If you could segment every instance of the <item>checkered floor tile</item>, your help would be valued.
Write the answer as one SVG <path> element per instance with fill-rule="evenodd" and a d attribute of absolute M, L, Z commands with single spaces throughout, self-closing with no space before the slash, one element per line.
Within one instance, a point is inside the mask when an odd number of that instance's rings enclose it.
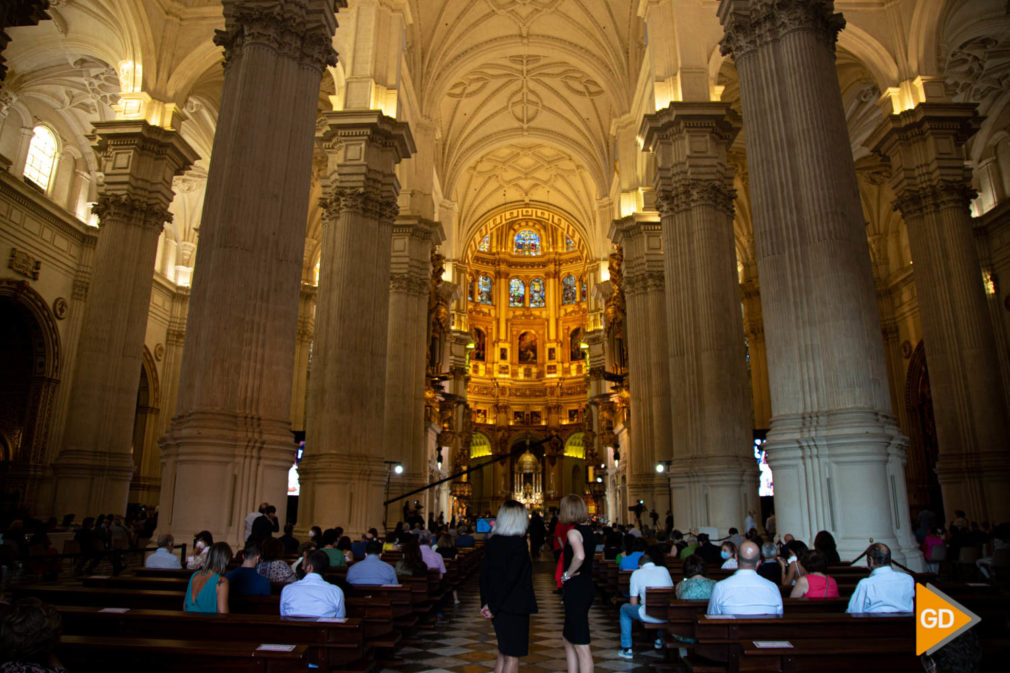
<path fill-rule="evenodd" d="M 476 572 L 458 591 L 460 603 L 446 610 L 444 619 L 433 628 L 416 632 L 397 651 L 398 663 L 389 662 L 379 673 L 488 673 L 493 670 L 497 652 L 497 644 L 492 625 L 480 616 L 478 581 Z M 560 596 L 554 593 L 553 565 L 545 559 L 534 563 L 534 583 L 540 612 L 531 618 L 531 639 L 529 655 L 520 660 L 520 670 L 529 673 L 564 673 L 567 668 L 561 636 L 563 621 L 563 609 Z M 606 673 L 653 673 L 664 657 L 644 642 L 637 642 L 635 659 L 627 660 L 617 656 L 619 645 L 618 611 L 597 599 L 590 612 L 590 624 L 595 668 Z M 679 670 L 668 662 L 663 671 Z"/>

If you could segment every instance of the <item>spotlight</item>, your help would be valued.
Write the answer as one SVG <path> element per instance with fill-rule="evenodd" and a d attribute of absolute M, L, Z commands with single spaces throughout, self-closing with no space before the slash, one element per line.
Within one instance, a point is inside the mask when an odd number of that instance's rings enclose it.
<path fill-rule="evenodd" d="M 663 473 L 665 470 L 665 466 L 661 463 L 657 463 L 655 467 L 655 471 L 658 473 Z"/>

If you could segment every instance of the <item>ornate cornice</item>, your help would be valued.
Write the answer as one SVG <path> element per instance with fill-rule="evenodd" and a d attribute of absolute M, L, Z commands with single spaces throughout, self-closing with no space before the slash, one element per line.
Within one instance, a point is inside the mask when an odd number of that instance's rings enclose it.
<path fill-rule="evenodd" d="M 840 13 L 834 13 L 833 0 L 722 0 L 718 13 L 726 34 L 720 43 L 722 55 L 731 55 L 737 59 L 777 41 L 790 32 L 807 31 L 814 33 L 820 42 L 833 53 L 839 32 L 845 27 L 845 20 Z"/>
<path fill-rule="evenodd" d="M 332 45 L 332 38 L 336 25 L 334 4 L 346 7 L 346 0 L 322 2 L 318 0 L 224 0 L 225 30 L 216 30 L 213 40 L 215 44 L 224 48 L 224 66 L 227 70 L 247 45 L 268 47 L 280 56 L 298 61 L 301 66 L 316 69 L 321 75 L 326 66 L 336 66 L 337 54 Z"/>

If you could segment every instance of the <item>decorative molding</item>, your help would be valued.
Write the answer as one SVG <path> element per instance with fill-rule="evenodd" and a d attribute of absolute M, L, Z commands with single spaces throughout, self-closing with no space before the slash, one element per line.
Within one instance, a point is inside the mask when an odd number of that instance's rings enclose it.
<path fill-rule="evenodd" d="M 41 261 L 24 251 L 16 248 L 11 248 L 8 264 L 8 268 L 33 280 L 38 280 L 41 268 Z"/>
<path fill-rule="evenodd" d="M 332 37 L 336 24 L 334 12 L 324 12 L 318 18 L 312 10 L 310 0 L 254 0 L 250 2 L 238 2 L 226 0 L 224 4 L 226 30 L 215 30 L 214 43 L 224 49 L 224 67 L 226 71 L 247 46 L 264 46 L 274 51 L 281 57 L 297 60 L 302 66 L 313 68 L 322 74 L 327 66 L 336 66 L 338 53 L 332 48 Z M 336 4 L 346 8 L 346 0 L 338 0 Z"/>
<path fill-rule="evenodd" d="M 54 316 L 59 320 L 63 320 L 66 316 L 69 310 L 69 305 L 66 299 L 62 297 L 57 297 L 53 302 L 52 308 Z"/>
<path fill-rule="evenodd" d="M 91 210 L 99 217 L 100 226 L 111 220 L 115 220 L 128 224 L 136 224 L 160 232 L 166 223 L 172 221 L 173 216 L 167 207 L 156 201 L 147 201 L 140 198 L 126 194 L 102 194 Z"/>
<path fill-rule="evenodd" d="M 956 182 L 945 180 L 941 180 L 934 184 L 920 185 L 903 184 L 900 191 L 896 190 L 895 206 L 906 220 L 944 209 L 951 208 L 967 210 L 972 199 L 976 197 L 977 193 L 968 182 Z M 966 177 L 970 177 L 971 169 L 965 168 Z"/>
<path fill-rule="evenodd" d="M 154 346 L 153 355 L 154 359 L 159 362 L 163 360 L 165 353 L 165 347 L 163 343 L 159 343 Z"/>
<path fill-rule="evenodd" d="M 386 191 L 380 184 L 371 184 L 362 188 L 338 188 L 331 190 L 328 195 L 320 198 L 319 203 L 323 211 L 323 216 L 325 220 L 336 221 L 345 212 L 358 214 L 383 222 L 391 223 L 399 213 L 399 207 L 395 197 L 391 198 L 385 196 Z"/>
<path fill-rule="evenodd" d="M 704 180 L 684 178 L 674 178 L 672 187 L 666 188 L 657 187 L 656 194 L 656 204 L 663 218 L 701 206 L 710 206 L 732 217 L 734 213 L 734 201 L 736 197 L 736 191 L 732 186 L 713 180 Z"/>

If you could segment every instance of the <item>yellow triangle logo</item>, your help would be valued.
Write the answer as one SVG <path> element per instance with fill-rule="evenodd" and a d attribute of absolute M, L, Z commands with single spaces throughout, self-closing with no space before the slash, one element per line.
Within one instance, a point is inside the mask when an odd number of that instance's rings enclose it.
<path fill-rule="evenodd" d="M 920 655 L 924 652 L 931 655 L 951 640 L 979 622 L 979 617 L 946 595 L 931 584 L 925 585 L 917 583 L 915 604 L 916 612 L 916 655 Z"/>

